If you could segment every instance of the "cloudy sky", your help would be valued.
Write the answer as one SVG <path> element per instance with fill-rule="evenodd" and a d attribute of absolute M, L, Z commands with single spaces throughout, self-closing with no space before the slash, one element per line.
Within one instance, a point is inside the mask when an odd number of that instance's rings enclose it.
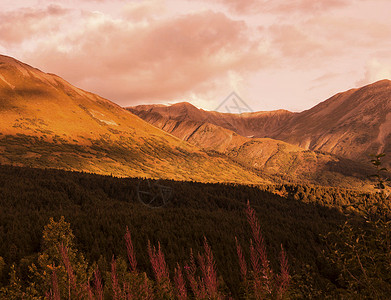
<path fill-rule="evenodd" d="M 16 0 L 0 2 L 0 53 L 14 57 L 46 72 L 57 74 L 77 86 L 105 97 L 123 106 L 150 103 L 171 103 L 186 101 L 205 109 L 213 110 L 233 91 L 237 92 L 253 111 L 285 108 L 294 111 L 305 110 L 339 92 L 387 78 L 391 80 L 391 1 L 386 0 L 139 0 Z"/>

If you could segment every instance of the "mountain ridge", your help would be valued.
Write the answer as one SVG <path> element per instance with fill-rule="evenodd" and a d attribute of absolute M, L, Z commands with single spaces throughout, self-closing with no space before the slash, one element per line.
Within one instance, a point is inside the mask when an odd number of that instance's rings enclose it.
<path fill-rule="evenodd" d="M 298 146 L 274 139 L 268 138 L 255 138 L 245 137 L 233 131 L 218 125 L 210 118 L 200 121 L 176 114 L 178 110 L 168 116 L 164 116 L 149 106 L 128 108 L 153 125 L 166 131 L 183 140 L 208 151 L 217 151 L 248 167 L 268 174 L 272 174 L 291 182 L 297 182 L 336 186 L 344 185 L 349 186 L 353 182 L 357 182 L 357 177 L 364 179 L 366 174 L 370 172 L 369 165 L 361 166 L 357 163 L 339 157 L 335 155 L 307 150 Z"/>
<path fill-rule="evenodd" d="M 328 152 L 351 159 L 362 161 L 368 160 L 368 154 L 382 152 L 389 154 L 385 160 L 387 164 L 391 164 L 391 114 L 385 114 L 386 110 L 391 112 L 391 81 L 386 79 L 358 88 L 354 88 L 337 94 L 309 109 L 301 112 L 291 112 L 284 110 L 279 110 L 267 112 L 258 112 L 239 114 L 231 114 L 216 112 L 209 112 L 202 110 L 203 121 L 211 123 L 233 131 L 245 137 L 264 138 L 270 138 L 287 142 L 305 149 Z M 133 107 L 129 109 L 151 123 L 154 119 L 150 117 L 151 113 L 159 113 L 163 118 L 180 120 L 180 115 L 171 114 L 170 109 L 166 107 L 158 107 L 151 105 L 142 107 Z M 186 116 L 189 121 L 201 121 L 197 118 Z"/>
<path fill-rule="evenodd" d="M 208 182 L 231 182 L 264 183 L 269 181 L 223 156 L 209 154 L 195 146 L 189 144 L 149 124 L 140 118 L 116 104 L 95 94 L 78 89 L 57 75 L 50 75 L 10 57 L 0 55 L 0 163 L 45 168 L 59 168 L 67 170 L 83 171 L 100 174 L 111 174 L 117 176 L 124 176 L 189 180 Z"/>
<path fill-rule="evenodd" d="M 297 114 L 283 110 L 245 114 L 239 118 L 233 114 L 226 114 L 222 119 L 220 113 L 200 110 L 190 104 L 182 103 L 170 106 L 159 105 L 159 110 L 169 110 L 172 117 L 165 119 L 157 112 L 147 111 L 144 116 L 135 114 L 100 96 L 79 89 L 56 75 L 51 75 L 11 58 L 2 56 L 0 60 L 0 99 L 3 99 L 0 108 L 0 163 L 45 168 L 58 168 L 102 174 L 208 182 L 232 182 L 248 184 L 282 182 L 300 182 L 359 188 L 368 187 L 364 174 L 368 169 L 348 160 L 327 153 L 310 151 L 296 145 L 273 139 L 272 134 Z M 157 122 L 161 122 L 160 126 L 154 126 L 144 120 L 147 115 Z M 260 129 L 267 137 L 253 139 L 248 137 L 259 133 Z M 235 130 L 246 132 L 249 128 L 250 135 L 246 136 L 239 135 Z"/>

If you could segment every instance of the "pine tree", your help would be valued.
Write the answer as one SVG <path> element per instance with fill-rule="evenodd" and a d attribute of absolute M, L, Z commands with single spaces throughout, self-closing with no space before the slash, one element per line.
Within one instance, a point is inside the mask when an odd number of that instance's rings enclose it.
<path fill-rule="evenodd" d="M 30 289 L 32 293 L 36 292 L 41 295 L 48 293 L 53 285 L 53 274 L 57 278 L 60 295 L 65 295 L 69 298 L 78 298 L 87 292 L 86 287 L 89 280 L 92 276 L 92 271 L 89 267 L 83 255 L 76 250 L 74 243 L 74 236 L 70 224 L 65 221 L 64 216 L 57 222 L 51 217 L 48 225 L 44 226 L 43 235 L 42 248 L 36 264 L 32 264 L 30 268 L 32 282 Z"/>

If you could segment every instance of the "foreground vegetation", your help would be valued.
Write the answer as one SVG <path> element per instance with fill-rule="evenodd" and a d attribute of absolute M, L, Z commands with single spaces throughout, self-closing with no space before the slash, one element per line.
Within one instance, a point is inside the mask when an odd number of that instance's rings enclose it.
<path fill-rule="evenodd" d="M 57 295 L 54 282 L 58 282 L 60 295 L 67 298 L 70 280 L 66 257 L 70 258 L 77 282 L 91 283 L 91 292 L 97 293 L 96 269 L 100 272 L 102 288 L 107 299 L 113 296 L 113 273 L 117 278 L 122 292 L 126 282 L 147 282 L 153 293 L 161 292 L 156 265 L 162 265 L 163 252 L 165 267 L 158 272 L 170 279 L 171 293 L 178 292 L 179 269 L 181 270 L 185 288 L 191 297 L 195 294 L 184 266 L 190 267 L 190 249 L 201 254 L 192 256 L 200 268 L 202 256 L 205 262 L 213 255 L 218 293 L 238 299 L 245 297 L 244 263 L 239 264 L 236 237 L 243 257 L 249 261 L 247 265 L 249 276 L 254 266 L 250 240 L 254 241 L 254 230 L 247 224 L 246 203 L 250 202 L 263 233 L 263 244 L 272 270 L 279 270 L 281 265 L 280 252 L 283 244 L 289 264 L 289 288 L 284 295 L 290 298 L 320 298 L 360 295 L 375 289 L 380 298 L 389 291 L 390 269 L 383 267 L 389 261 L 388 234 L 388 208 L 381 194 L 367 194 L 341 189 L 291 185 L 269 186 L 249 186 L 166 181 L 159 182 L 172 191 L 165 207 L 155 208 L 143 204 L 138 193 L 141 179 L 120 179 L 112 177 L 70 172 L 0 166 L 0 240 L 0 271 L 2 291 L 9 299 L 11 291 L 20 291 L 43 297 L 48 291 L 51 298 Z M 132 236 L 132 248 L 137 258 L 137 276 L 130 280 L 134 269 L 125 246 L 123 237 L 127 226 Z M 56 226 L 65 230 L 68 242 L 48 243 L 49 234 Z M 364 213 L 370 207 L 379 207 L 368 214 Z M 206 281 L 201 269 L 197 275 Z M 53 261 L 57 271 L 53 273 Z"/>
<path fill-rule="evenodd" d="M 130 233 L 127 228 L 125 236 L 129 268 L 122 259 L 112 259 L 110 272 L 102 279 L 98 265 L 89 266 L 83 255 L 74 248 L 74 236 L 69 224 L 62 217 L 58 223 L 51 219 L 49 223 L 43 230 L 43 248 L 38 257 L 37 262 L 29 266 L 30 276 L 29 284 L 23 288 L 12 265 L 11 269 L 11 276 L 9 286 L 0 290 L 2 296 L 9 299 L 40 299 L 44 294 L 47 299 L 101 299 L 105 298 L 120 299 L 223 299 L 229 296 L 219 280 L 217 272 L 213 253 L 205 237 L 203 242 L 204 253 L 198 253 L 196 260 L 191 250 L 189 262 L 182 268 L 178 263 L 173 273 L 173 281 L 170 275 L 160 243 L 155 247 L 148 242 L 148 254 L 156 281 L 150 280 L 145 273 L 138 270 L 137 261 Z M 249 266 L 244 257 L 242 248 L 236 239 L 236 246 L 242 278 L 242 283 L 239 289 L 243 297 L 247 299 L 254 299 L 272 298 L 282 299 L 286 294 L 289 283 L 288 262 L 283 248 L 281 248 L 280 263 L 281 274 L 274 273 L 270 266 L 258 221 L 255 215 L 255 211 L 248 205 L 246 212 L 248 221 L 250 225 L 253 239 L 250 248 L 250 262 Z"/>

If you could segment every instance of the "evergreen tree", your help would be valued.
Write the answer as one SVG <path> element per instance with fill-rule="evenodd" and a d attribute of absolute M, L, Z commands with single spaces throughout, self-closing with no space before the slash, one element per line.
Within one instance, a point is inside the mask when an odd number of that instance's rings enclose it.
<path fill-rule="evenodd" d="M 42 247 L 41 251 L 38 255 L 37 263 L 31 265 L 30 269 L 31 275 L 31 279 L 30 292 L 34 294 L 36 293 L 42 295 L 50 291 L 53 284 L 53 276 L 57 277 L 59 291 L 60 295 L 67 295 L 71 298 L 76 298 L 87 292 L 86 287 L 92 275 L 92 273 L 83 255 L 76 250 L 74 243 L 74 236 L 70 224 L 65 221 L 64 216 L 57 222 L 51 217 L 48 225 L 44 226 L 43 234 Z"/>

